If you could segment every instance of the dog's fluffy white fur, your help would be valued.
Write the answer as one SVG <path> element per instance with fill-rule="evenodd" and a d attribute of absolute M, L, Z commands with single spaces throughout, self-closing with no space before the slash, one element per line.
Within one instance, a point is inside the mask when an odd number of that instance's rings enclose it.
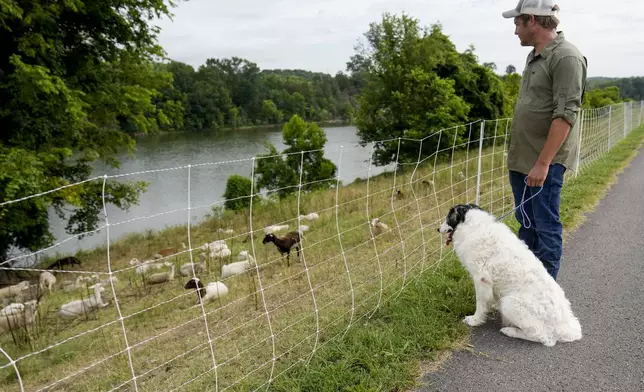
<path fill-rule="evenodd" d="M 546 346 L 553 346 L 558 342 L 569 342 L 581 339 L 582 335 L 580 323 L 571 310 L 570 303 L 559 285 L 548 273 L 540 261 L 528 247 L 504 223 L 496 221 L 495 217 L 474 205 L 460 205 L 452 208 L 445 221 L 438 229 L 439 233 L 447 234 L 460 261 L 469 272 L 473 280 L 476 293 L 476 310 L 473 315 L 465 317 L 464 322 L 471 326 L 477 326 L 483 324 L 491 307 L 497 307 L 501 315 L 504 327 L 499 331 L 507 336 L 541 343 Z"/>

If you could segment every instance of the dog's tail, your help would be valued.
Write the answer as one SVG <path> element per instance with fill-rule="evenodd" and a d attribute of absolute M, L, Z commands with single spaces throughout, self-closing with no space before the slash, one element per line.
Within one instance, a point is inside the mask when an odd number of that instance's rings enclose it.
<path fill-rule="evenodd" d="M 582 333 L 581 326 L 579 320 L 574 316 L 572 314 L 568 322 L 563 324 L 558 328 L 557 333 L 557 340 L 564 342 L 570 342 L 582 339 Z"/>

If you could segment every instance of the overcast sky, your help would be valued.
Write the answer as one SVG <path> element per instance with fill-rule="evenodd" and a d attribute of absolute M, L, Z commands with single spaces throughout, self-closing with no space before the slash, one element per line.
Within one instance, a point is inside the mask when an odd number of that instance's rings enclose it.
<path fill-rule="evenodd" d="M 501 17 L 501 12 L 514 8 L 517 2 L 512 0 L 208 0 L 183 0 L 173 10 L 174 20 L 155 21 L 162 29 L 159 39 L 169 57 L 198 67 L 208 58 L 242 57 L 258 64 L 261 69 L 274 68 L 303 69 L 334 74 L 346 70 L 346 63 L 354 52 L 354 46 L 368 29 L 370 22 L 379 21 L 384 11 L 399 14 L 404 12 L 418 19 L 422 26 L 440 22 L 444 31 L 462 52 L 472 43 L 481 62 L 495 62 L 500 73 L 511 63 L 521 73 L 529 48 L 520 46 L 512 21 Z M 576 45 L 589 60 L 588 76 L 628 77 L 644 75 L 644 1 L 638 0 L 561 0 L 561 23 L 559 29 L 564 31 L 567 39 Z"/>

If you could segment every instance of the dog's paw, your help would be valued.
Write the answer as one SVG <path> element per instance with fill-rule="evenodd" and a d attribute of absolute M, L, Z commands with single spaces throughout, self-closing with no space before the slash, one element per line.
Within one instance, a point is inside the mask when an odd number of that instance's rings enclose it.
<path fill-rule="evenodd" d="M 483 319 L 479 318 L 476 317 L 472 315 L 473 316 L 466 316 L 463 320 L 463 322 L 470 326 L 474 327 L 477 326 L 481 325 L 484 321 Z"/>
<path fill-rule="evenodd" d="M 500 332 L 505 335 L 513 338 L 517 336 L 517 332 L 515 327 L 505 327 L 500 329 Z"/>

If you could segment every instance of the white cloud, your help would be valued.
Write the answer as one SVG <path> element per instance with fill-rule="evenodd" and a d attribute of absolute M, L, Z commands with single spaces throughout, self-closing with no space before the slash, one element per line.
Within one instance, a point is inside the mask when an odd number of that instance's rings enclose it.
<path fill-rule="evenodd" d="M 481 62 L 495 62 L 501 71 L 510 63 L 522 72 L 527 53 L 531 48 L 521 47 L 514 33 L 513 21 L 501 18 L 501 12 L 515 7 L 517 1 L 509 0 L 293 0 L 268 1 L 264 0 L 190 0 L 173 9 L 174 21 L 166 20 L 156 21 L 162 29 L 159 40 L 171 58 L 197 66 L 203 64 L 207 58 L 242 57 L 256 63 L 262 68 L 297 68 L 334 74 L 346 68 L 346 63 L 354 52 L 353 46 L 369 28 L 369 23 L 380 21 L 383 12 L 400 14 L 404 12 L 420 20 L 421 26 L 439 22 L 460 51 L 473 44 Z M 561 29 L 565 34 L 567 39 L 576 45 L 589 60 L 588 76 L 610 76 L 619 77 L 642 75 L 641 65 L 644 61 L 644 34 L 639 34 L 644 21 L 644 2 L 633 0 L 614 0 L 607 9 L 605 1 L 593 0 L 561 0 Z"/>

